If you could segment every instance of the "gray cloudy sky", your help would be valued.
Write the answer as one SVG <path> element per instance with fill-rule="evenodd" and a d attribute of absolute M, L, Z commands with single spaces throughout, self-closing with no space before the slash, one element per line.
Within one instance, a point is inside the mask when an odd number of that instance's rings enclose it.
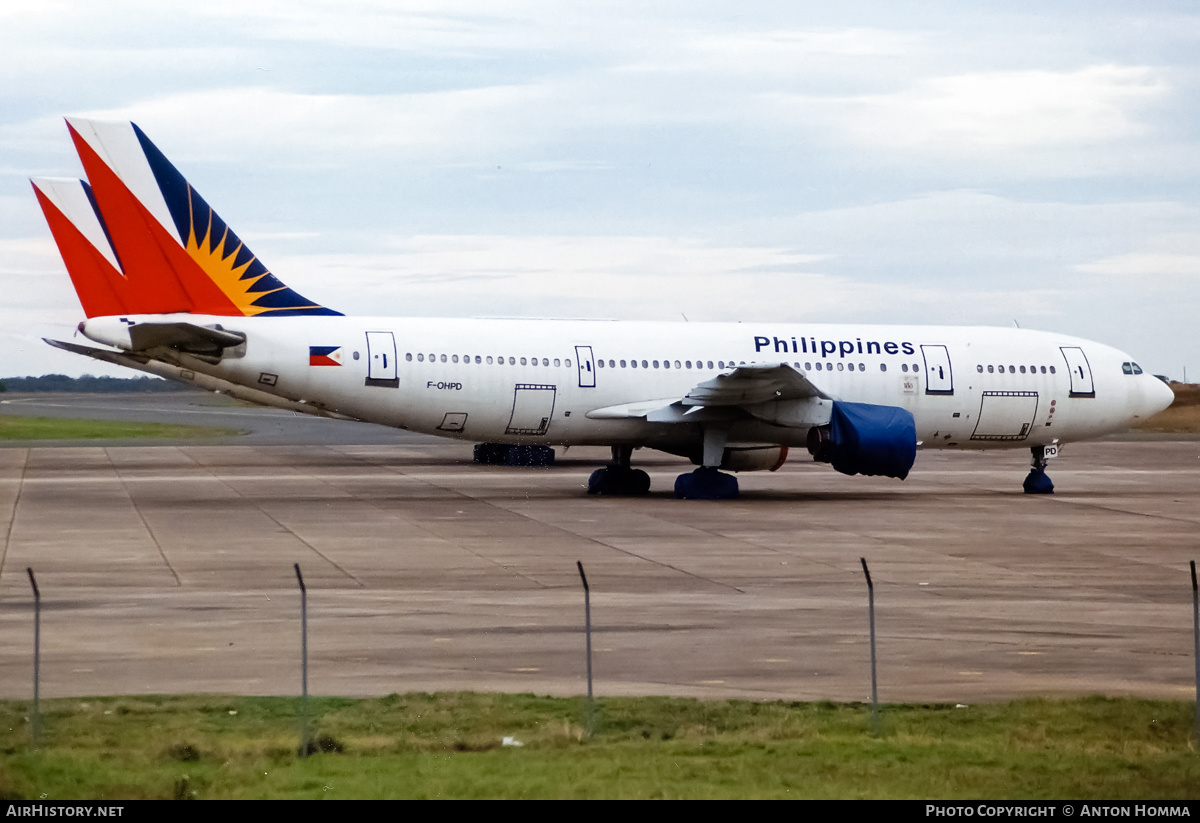
<path fill-rule="evenodd" d="M 82 176 L 62 116 L 134 119 L 277 275 L 306 296 L 354 314 L 591 316 L 630 319 L 989 324 L 1058 330 L 1129 350 L 1151 371 L 1200 378 L 1200 9 L 1190 2 L 817 3 L 305 2 L 0 2 L 0 375 L 102 373 L 102 366 L 44 346 L 41 336 L 69 337 L 82 314 L 26 179 L 31 176 Z"/>

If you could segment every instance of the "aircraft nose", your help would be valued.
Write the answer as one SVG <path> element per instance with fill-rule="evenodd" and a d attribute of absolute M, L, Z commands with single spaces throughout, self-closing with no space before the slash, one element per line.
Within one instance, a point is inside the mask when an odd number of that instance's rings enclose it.
<path fill-rule="evenodd" d="M 1167 408 L 1174 402 L 1175 396 L 1170 386 L 1155 377 L 1150 377 L 1147 387 L 1143 395 L 1143 406 L 1142 415 L 1147 417 L 1157 413 Z"/>

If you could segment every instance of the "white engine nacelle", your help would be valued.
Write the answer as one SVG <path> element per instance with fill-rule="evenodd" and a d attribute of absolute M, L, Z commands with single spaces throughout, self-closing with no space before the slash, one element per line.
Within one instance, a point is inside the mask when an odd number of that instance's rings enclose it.
<path fill-rule="evenodd" d="M 784 464 L 788 455 L 788 446 L 758 446 L 741 448 L 734 447 L 725 449 L 719 469 L 738 472 L 745 471 L 776 471 Z"/>

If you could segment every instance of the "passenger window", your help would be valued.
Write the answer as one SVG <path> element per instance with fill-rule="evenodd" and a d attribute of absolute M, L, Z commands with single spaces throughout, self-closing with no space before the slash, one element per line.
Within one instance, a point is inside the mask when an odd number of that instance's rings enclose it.
<path fill-rule="evenodd" d="M 909 364 L 905 363 L 901 365 L 902 372 L 908 372 L 908 365 Z"/>
<path fill-rule="evenodd" d="M 653 361 L 653 366 L 655 369 L 659 368 L 659 363 L 658 359 Z"/>
<path fill-rule="evenodd" d="M 622 368 L 626 368 L 627 366 L 626 361 L 622 359 L 622 360 L 619 361 L 621 369 Z"/>
<path fill-rule="evenodd" d="M 567 359 L 563 362 L 565 362 L 565 366 L 569 368 L 572 364 L 570 359 Z"/>
<path fill-rule="evenodd" d="M 1041 366 L 1040 369 L 1041 373 L 1044 374 L 1045 374 L 1047 370 L 1045 366 Z"/>
<path fill-rule="evenodd" d="M 990 373 L 994 373 L 994 368 L 992 365 L 988 365 L 987 368 L 987 372 Z"/>
<path fill-rule="evenodd" d="M 406 353 L 406 361 L 412 362 L 413 358 L 413 357 L 411 353 Z"/>
<path fill-rule="evenodd" d="M 1015 366 L 1011 365 L 1009 365 L 1008 369 L 1010 374 L 1015 374 L 1016 370 Z"/>
<path fill-rule="evenodd" d="M 707 367 L 708 369 L 712 369 L 714 368 L 713 361 L 707 361 Z"/>
<path fill-rule="evenodd" d="M 489 365 L 493 364 L 493 357 L 491 356 L 487 356 L 486 359 L 486 363 Z"/>
<path fill-rule="evenodd" d="M 603 359 L 599 359 L 596 361 L 598 369 L 599 368 L 604 368 L 605 366 L 605 362 Z"/>
<path fill-rule="evenodd" d="M 841 372 L 844 368 L 844 364 L 840 362 L 838 362 L 837 365 L 837 369 Z"/>
<path fill-rule="evenodd" d="M 887 371 L 887 367 L 885 363 L 880 363 L 880 368 L 881 372 L 885 372 Z"/>
<path fill-rule="evenodd" d="M 979 373 L 983 373 L 984 369 L 982 365 L 978 365 L 977 370 Z"/>
<path fill-rule="evenodd" d="M 1022 364 L 1019 368 L 1019 370 L 1021 374 L 1025 374 L 1026 372 L 1026 367 Z"/>
<path fill-rule="evenodd" d="M 688 360 L 685 361 L 685 366 L 688 370 L 692 368 L 692 361 Z"/>
<path fill-rule="evenodd" d="M 634 360 L 630 361 L 631 368 L 637 368 L 638 366 L 638 361 Z"/>
<path fill-rule="evenodd" d="M 418 362 L 424 362 L 424 354 L 420 353 L 418 353 L 417 358 Z"/>
<path fill-rule="evenodd" d="M 443 354 L 439 357 L 442 363 L 446 363 L 447 361 L 447 355 Z"/>
<path fill-rule="evenodd" d="M 681 368 L 680 361 L 674 361 L 674 368 L 678 369 Z"/>
<path fill-rule="evenodd" d="M 641 363 L 641 367 L 644 369 L 649 368 L 648 364 L 646 360 L 642 360 Z"/>
<path fill-rule="evenodd" d="M 458 363 L 459 359 L 458 355 L 453 355 L 452 358 L 452 362 L 454 363 Z"/>
<path fill-rule="evenodd" d="M 804 365 L 805 370 L 810 370 L 813 368 L 812 367 L 811 363 L 807 362 Z"/>
<path fill-rule="evenodd" d="M 508 356 L 508 361 L 509 365 L 516 365 L 516 358 L 512 356 Z M 523 358 L 522 360 L 522 364 L 524 362 Z"/>
<path fill-rule="evenodd" d="M 1055 374 L 1056 372 L 1055 368 L 1052 364 L 1050 367 L 1049 365 L 1049 370 L 1050 374 Z"/>

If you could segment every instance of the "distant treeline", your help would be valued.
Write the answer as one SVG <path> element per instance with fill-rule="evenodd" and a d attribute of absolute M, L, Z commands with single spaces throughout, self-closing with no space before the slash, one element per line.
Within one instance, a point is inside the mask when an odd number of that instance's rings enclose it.
<path fill-rule="evenodd" d="M 86 375 L 74 378 L 59 374 L 51 374 L 38 377 L 31 376 L 0 379 L 0 392 L 70 392 L 89 393 L 174 392 L 191 390 L 188 386 L 156 377 L 145 376 L 126 378 Z"/>

